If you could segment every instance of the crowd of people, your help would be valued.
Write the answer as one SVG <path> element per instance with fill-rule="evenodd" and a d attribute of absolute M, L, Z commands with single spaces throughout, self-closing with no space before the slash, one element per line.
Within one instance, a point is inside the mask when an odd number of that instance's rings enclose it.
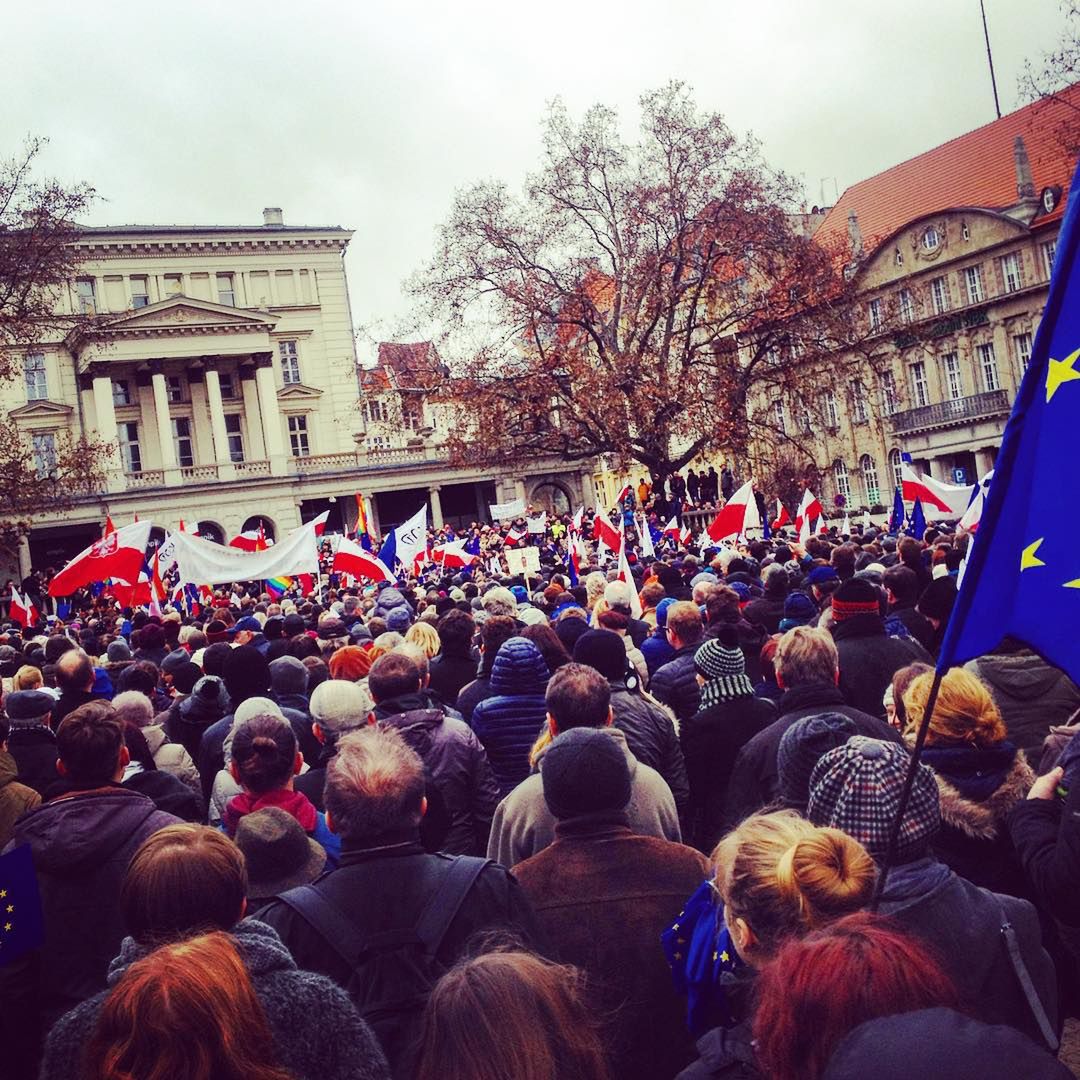
<path fill-rule="evenodd" d="M 69 616 L 0 632 L 0 850 L 30 847 L 45 921 L 41 945 L 0 966 L 0 1072 L 13 1078 L 535 1080 L 847 1080 L 854 1077 L 1055 1078 L 1072 1075 L 1056 1057 L 1065 1018 L 1080 1014 L 1080 688 L 1017 640 L 944 674 L 909 798 L 903 789 L 969 538 L 940 525 L 917 539 L 870 530 L 812 536 L 802 547 L 785 534 L 692 551 L 668 539 L 630 558 L 631 581 L 592 540 L 578 581 L 565 557 L 570 518 L 549 521 L 537 577 L 511 577 L 484 558 L 468 569 L 427 568 L 394 584 L 321 579 L 314 594 L 272 597 L 257 583 L 232 583 L 199 607 L 122 610 L 105 593 L 73 597 Z M 695 476 L 693 501 L 716 501 L 729 481 Z"/>

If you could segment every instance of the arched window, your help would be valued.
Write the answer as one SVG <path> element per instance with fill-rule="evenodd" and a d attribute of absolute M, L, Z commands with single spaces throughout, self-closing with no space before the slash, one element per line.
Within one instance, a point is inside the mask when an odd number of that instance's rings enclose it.
<path fill-rule="evenodd" d="M 833 467 L 833 477 L 836 493 L 844 498 L 845 503 L 850 503 L 851 496 L 849 474 L 846 466 L 844 462 L 840 460 L 835 460 Z"/>
<path fill-rule="evenodd" d="M 893 480 L 895 489 L 902 487 L 902 459 L 900 449 L 893 449 L 889 454 L 888 458 L 891 476 Z"/>
<path fill-rule="evenodd" d="M 868 507 L 881 503 L 881 496 L 876 463 L 870 455 L 863 455 L 860 459 L 859 464 L 862 475 L 865 500 Z"/>
<path fill-rule="evenodd" d="M 215 522 L 207 520 L 203 520 L 198 522 L 196 526 L 200 537 L 209 541 L 220 544 L 224 544 L 225 540 L 225 532 L 223 528 Z"/>
<path fill-rule="evenodd" d="M 272 521 L 268 518 L 258 515 L 247 518 L 242 526 L 241 532 L 254 532 L 258 531 L 261 525 L 265 539 L 269 541 L 274 541 L 276 537 L 275 527 Z"/>

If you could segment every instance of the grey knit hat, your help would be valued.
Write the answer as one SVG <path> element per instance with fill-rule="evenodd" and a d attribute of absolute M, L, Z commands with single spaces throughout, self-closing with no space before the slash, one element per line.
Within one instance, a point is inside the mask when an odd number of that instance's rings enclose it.
<path fill-rule="evenodd" d="M 843 745 L 854 735 L 859 733 L 857 725 L 850 717 L 833 711 L 804 717 L 791 725 L 781 738 L 777 753 L 777 768 L 780 793 L 785 806 L 805 812 L 809 798 L 810 778 L 814 768 L 822 757 L 831 750 Z"/>
<path fill-rule="evenodd" d="M 816 765 L 810 777 L 810 794 L 807 816 L 814 825 L 838 828 L 861 843 L 875 860 L 881 860 L 886 852 L 890 829 L 897 812 L 910 757 L 908 750 L 901 745 L 857 735 L 824 755 Z M 941 827 L 941 814 L 938 786 L 933 771 L 920 762 L 899 833 L 896 857 L 898 863 L 910 862 L 923 856 L 931 839 Z"/>
<path fill-rule="evenodd" d="M 551 813 L 559 820 L 590 814 L 624 810 L 631 797 L 631 779 L 625 753 L 619 742 L 602 729 L 586 728 L 574 728 L 557 736 L 543 756 L 541 770 L 544 798 Z"/>

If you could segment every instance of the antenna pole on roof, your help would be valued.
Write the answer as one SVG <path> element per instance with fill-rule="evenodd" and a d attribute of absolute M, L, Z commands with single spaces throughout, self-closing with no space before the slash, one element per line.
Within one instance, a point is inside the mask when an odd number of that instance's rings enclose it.
<path fill-rule="evenodd" d="M 988 30 L 984 0 L 979 0 L 982 19 L 987 56 L 994 99 L 995 109 L 997 118 L 1001 119 L 1001 113 L 995 74 L 991 47 Z"/>

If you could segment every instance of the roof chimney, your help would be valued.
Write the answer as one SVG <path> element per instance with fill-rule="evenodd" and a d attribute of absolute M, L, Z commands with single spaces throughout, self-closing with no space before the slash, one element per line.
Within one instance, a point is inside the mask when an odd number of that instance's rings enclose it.
<path fill-rule="evenodd" d="M 853 209 L 848 211 L 847 222 L 847 226 L 851 259 L 856 261 L 862 258 L 863 254 L 863 241 L 859 225 L 856 211 Z"/>
<path fill-rule="evenodd" d="M 283 216 L 283 210 L 279 207 L 266 207 L 263 211 L 264 227 L 284 227 Z"/>
<path fill-rule="evenodd" d="M 1020 200 L 1035 198 L 1035 188 L 1031 171 L 1030 164 L 1022 136 L 1016 135 L 1014 142 L 1014 156 L 1017 184 L 1017 195 Z"/>

